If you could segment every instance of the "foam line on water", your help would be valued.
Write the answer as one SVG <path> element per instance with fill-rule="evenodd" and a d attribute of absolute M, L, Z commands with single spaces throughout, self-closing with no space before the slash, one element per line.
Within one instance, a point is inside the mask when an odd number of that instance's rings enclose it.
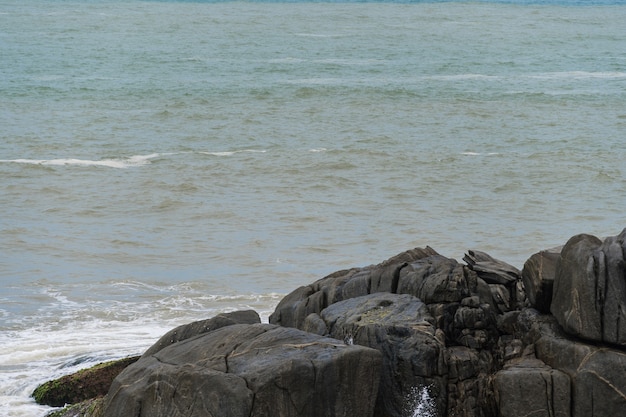
<path fill-rule="evenodd" d="M 485 153 L 468 151 L 466 152 L 462 152 L 461 155 L 468 156 L 481 156 L 485 155 L 486 156 L 490 156 L 499 155 L 499 153 L 497 152 L 491 152 Z"/>
<path fill-rule="evenodd" d="M 120 169 L 143 166 L 151 163 L 150 160 L 161 156 L 157 153 L 145 155 L 136 155 L 126 158 L 116 158 L 96 160 L 69 158 L 45 159 L 8 159 L 0 160 L 3 163 L 13 163 L 48 166 L 76 166 L 89 167 L 93 166 L 98 167 L 104 167 Z"/>
<path fill-rule="evenodd" d="M 241 153 L 264 153 L 267 151 L 265 150 L 243 149 L 245 150 L 227 151 L 201 151 L 197 153 L 201 154 L 215 156 L 230 156 Z"/>

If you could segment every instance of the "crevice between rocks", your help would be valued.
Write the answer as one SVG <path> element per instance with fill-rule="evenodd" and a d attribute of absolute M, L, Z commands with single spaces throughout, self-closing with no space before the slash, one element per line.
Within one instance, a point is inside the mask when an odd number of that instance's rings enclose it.
<path fill-rule="evenodd" d="M 392 278 L 391 287 L 391 293 L 397 294 L 401 270 L 408 266 L 408 263 L 404 262 L 395 268 Z"/>

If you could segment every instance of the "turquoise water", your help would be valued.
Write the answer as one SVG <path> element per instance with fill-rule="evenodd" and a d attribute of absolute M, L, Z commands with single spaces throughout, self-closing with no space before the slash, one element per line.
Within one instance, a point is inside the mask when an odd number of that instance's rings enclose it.
<path fill-rule="evenodd" d="M 626 156 L 626 6 L 617 2 L 508 2 L 342 3 L 0 1 L 0 336 L 0 408 L 11 416 L 44 415 L 46 408 L 35 406 L 28 396 L 37 383 L 97 361 L 141 352 L 171 327 L 233 309 L 254 307 L 266 318 L 283 294 L 341 268 L 373 264 L 412 247 L 430 245 L 444 255 L 460 260 L 467 249 L 479 249 L 519 267 L 535 251 L 562 244 L 580 231 L 602 236 L 618 234 L 625 226 Z"/>

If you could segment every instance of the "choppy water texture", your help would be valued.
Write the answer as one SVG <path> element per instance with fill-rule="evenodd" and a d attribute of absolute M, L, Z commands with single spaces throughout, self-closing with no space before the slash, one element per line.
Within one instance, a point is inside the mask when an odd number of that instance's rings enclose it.
<path fill-rule="evenodd" d="M 93 362 L 141 352 L 172 326 L 238 308 L 255 308 L 265 319 L 283 294 L 338 269 L 375 263 L 412 247 L 430 245 L 444 255 L 460 259 L 466 249 L 479 249 L 519 267 L 535 251 L 562 244 L 576 233 L 617 234 L 625 226 L 626 152 L 626 5 L 604 2 L 536 4 L 528 3 L 251 3 L 0 1 L 0 413 L 11 416 L 44 415 L 46 408 L 35 406 L 28 396 L 37 383 Z"/>

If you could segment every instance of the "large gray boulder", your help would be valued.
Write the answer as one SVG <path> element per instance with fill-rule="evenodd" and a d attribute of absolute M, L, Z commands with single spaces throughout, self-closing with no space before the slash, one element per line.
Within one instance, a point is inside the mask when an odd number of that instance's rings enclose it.
<path fill-rule="evenodd" d="M 438 339 L 434 321 L 425 304 L 417 298 L 406 294 L 376 293 L 338 302 L 323 310 L 320 315 L 327 327 L 329 335 L 334 338 L 346 340 L 352 343 L 373 348 L 381 352 L 383 357 L 383 366 L 381 383 L 377 399 L 376 416 L 401 417 L 408 415 L 407 404 L 415 393 L 426 389 L 433 398 L 433 408 L 443 415 L 446 409 L 446 386 L 444 376 L 447 370 L 443 340 Z"/>
<path fill-rule="evenodd" d="M 494 401 L 491 392 L 489 375 L 497 366 L 498 359 L 491 351 L 496 348 L 498 339 L 497 314 L 500 309 L 496 297 L 502 288 L 507 301 L 505 311 L 512 307 L 511 296 L 520 280 L 515 269 L 481 252 L 472 251 L 474 266 L 493 282 L 506 282 L 488 284 L 471 268 L 426 247 L 404 252 L 375 266 L 339 271 L 309 285 L 295 290 L 281 301 L 270 319 L 271 323 L 294 327 L 321 335 L 327 335 L 371 347 L 382 351 L 384 360 L 383 375 L 375 417 L 411 416 L 421 407 L 431 407 L 433 413 L 444 417 L 451 410 L 457 415 L 467 417 L 486 417 L 493 415 Z M 472 376 L 462 380 L 448 381 L 447 348 L 466 347 L 469 355 L 480 358 L 472 372 Z"/>
<path fill-rule="evenodd" d="M 350 346 L 334 339 L 322 337 L 295 329 L 265 324 L 235 324 L 201 334 L 170 345 L 151 355 L 145 356 L 124 370 L 114 381 L 107 395 L 103 417 L 137 417 L 141 416 L 162 417 L 301 417 L 372 416 L 380 377 L 382 358 L 377 350 L 355 345 Z"/>
<path fill-rule="evenodd" d="M 583 234 L 572 237 L 563 248 L 556 269 L 551 310 L 561 326 L 570 334 L 593 341 L 606 342 L 626 346 L 626 264 L 624 258 L 626 251 L 626 228 L 620 235 L 607 238 L 603 241 L 594 236 Z"/>

